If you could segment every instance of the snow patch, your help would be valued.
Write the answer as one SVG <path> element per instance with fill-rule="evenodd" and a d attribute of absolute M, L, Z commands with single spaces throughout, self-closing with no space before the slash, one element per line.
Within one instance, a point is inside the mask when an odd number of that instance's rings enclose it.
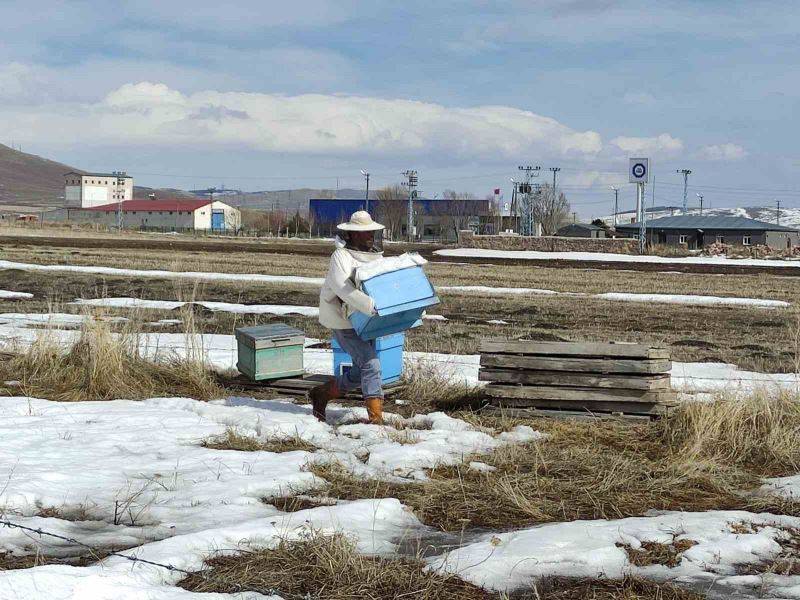
<path fill-rule="evenodd" d="M 11 291 L 4 290 L 0 290 L 0 299 L 30 299 L 34 297 L 34 295 L 30 293 Z"/>

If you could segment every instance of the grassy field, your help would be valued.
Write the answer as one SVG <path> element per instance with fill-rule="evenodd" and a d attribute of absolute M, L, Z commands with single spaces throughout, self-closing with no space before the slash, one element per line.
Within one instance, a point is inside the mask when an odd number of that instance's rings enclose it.
<path fill-rule="evenodd" d="M 474 354 L 481 339 L 494 336 L 554 340 L 615 340 L 669 345 L 675 360 L 731 362 L 748 369 L 775 372 L 795 369 L 797 318 L 794 309 L 767 310 L 750 307 L 705 307 L 659 304 L 614 302 L 595 298 L 561 295 L 491 296 L 444 292 L 441 305 L 430 312 L 447 316 L 448 322 L 431 322 L 409 335 L 409 350 Z M 539 288 L 572 293 L 622 292 L 712 295 L 780 300 L 794 303 L 800 296 L 800 278 L 764 274 L 738 275 L 685 274 L 494 265 L 430 263 L 426 268 L 435 286 L 472 285 Z M 62 306 L 73 299 L 124 296 L 148 299 L 210 300 L 250 304 L 286 304 L 315 306 L 319 300 L 317 287 L 299 284 L 264 284 L 219 281 L 196 284 L 192 281 L 135 277 L 113 277 L 68 273 L 55 274 L 6 270 L 0 273 L 0 288 L 35 293 L 34 301 L 4 302 L 5 312 L 43 312 L 56 305 L 69 312 L 77 309 Z M 324 277 L 328 264 L 326 256 L 178 250 L 144 250 L 6 245 L 1 252 L 5 260 L 39 264 L 61 264 L 180 271 L 196 271 Z M 328 337 L 313 318 L 240 315 L 199 313 L 196 318 L 201 332 L 231 333 L 236 326 L 280 320 L 302 327 L 310 337 Z M 146 315 L 151 320 L 175 316 L 155 311 Z M 491 320 L 504 320 L 507 324 L 489 324 Z"/>

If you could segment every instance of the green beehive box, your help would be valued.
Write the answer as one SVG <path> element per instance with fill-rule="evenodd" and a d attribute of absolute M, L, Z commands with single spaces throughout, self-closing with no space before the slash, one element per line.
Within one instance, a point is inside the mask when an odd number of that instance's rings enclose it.
<path fill-rule="evenodd" d="M 281 323 L 268 325 L 247 327 L 236 329 L 238 356 L 237 367 L 240 372 L 255 381 L 292 377 L 304 374 L 303 362 L 304 332 L 300 330 Z"/>

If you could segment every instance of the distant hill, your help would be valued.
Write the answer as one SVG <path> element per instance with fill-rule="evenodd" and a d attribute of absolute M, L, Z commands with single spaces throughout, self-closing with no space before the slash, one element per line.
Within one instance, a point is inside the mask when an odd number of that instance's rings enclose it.
<path fill-rule="evenodd" d="M 0 144 L 0 211 L 14 213 L 38 212 L 43 209 L 56 208 L 63 205 L 64 187 L 64 174 L 70 171 L 83 172 L 65 164 L 49 160 L 39 156 L 22 152 Z M 163 189 L 134 186 L 134 198 L 145 198 L 153 192 L 160 199 L 195 197 L 191 192 L 177 189 Z"/>
<path fill-rule="evenodd" d="M 42 208 L 59 206 L 63 201 L 60 197 L 64 195 L 63 175 L 67 172 L 75 169 L 67 165 L 46 159 L 39 156 L 22 152 L 0 144 L 0 209 L 26 213 L 28 208 Z"/>
<path fill-rule="evenodd" d="M 733 207 L 707 208 L 703 209 L 703 215 L 714 216 L 740 216 L 770 223 L 776 223 L 777 211 L 773 205 L 769 207 Z M 800 208 L 781 208 L 780 225 L 800 228 Z M 648 209 L 647 218 L 651 220 L 667 216 L 682 214 L 682 209 L 677 207 L 657 207 L 653 210 Z M 629 223 L 635 221 L 635 211 L 629 211 L 624 213 L 620 212 L 617 216 L 617 223 Z M 696 215 L 700 214 L 699 208 L 690 208 L 686 214 Z M 613 216 L 606 216 L 601 219 L 608 224 L 613 224 Z"/>

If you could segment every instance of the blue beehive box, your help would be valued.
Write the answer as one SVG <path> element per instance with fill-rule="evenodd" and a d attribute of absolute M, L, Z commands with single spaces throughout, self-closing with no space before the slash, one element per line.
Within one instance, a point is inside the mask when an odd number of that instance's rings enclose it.
<path fill-rule="evenodd" d="M 399 333 L 375 339 L 376 350 L 381 363 L 382 375 L 382 383 L 386 385 L 398 381 L 402 375 L 403 369 L 403 349 L 405 337 L 405 333 Z M 334 375 L 338 376 L 344 374 L 352 365 L 352 358 L 342 348 L 334 338 L 332 345 L 334 356 Z"/>
<path fill-rule="evenodd" d="M 402 332 L 421 324 L 421 317 L 426 308 L 438 304 L 439 300 L 421 266 L 415 266 L 381 274 L 362 282 L 362 290 L 373 299 L 378 315 L 370 316 L 357 312 L 349 318 L 356 332 L 362 339 L 367 340 Z"/>

